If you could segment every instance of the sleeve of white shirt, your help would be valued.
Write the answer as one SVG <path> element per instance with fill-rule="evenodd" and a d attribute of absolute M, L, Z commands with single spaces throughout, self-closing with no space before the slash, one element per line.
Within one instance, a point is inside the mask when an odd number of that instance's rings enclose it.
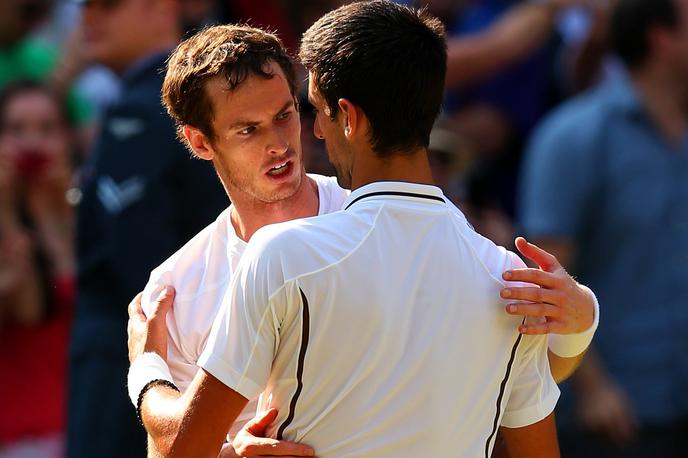
<path fill-rule="evenodd" d="M 172 310 L 166 318 L 167 340 L 167 363 L 173 378 L 175 384 L 184 392 L 197 372 L 197 367 L 194 360 L 189 359 L 185 350 L 176 328 L 175 312 L 175 308 L 180 306 L 179 300 L 175 299 Z M 148 315 L 151 311 L 158 294 L 164 287 L 170 285 L 175 286 L 171 272 L 167 270 L 156 270 L 152 272 L 148 282 L 144 289 L 141 301 L 142 310 Z M 192 336 L 184 336 L 187 347 L 191 344 Z"/>
<path fill-rule="evenodd" d="M 279 259 L 270 259 L 269 253 L 250 245 L 243 256 L 214 323 L 205 348 L 197 364 L 226 385 L 249 400 L 255 398 L 262 392 L 268 381 L 274 356 L 279 340 L 279 325 L 281 318 L 277 315 L 284 289 L 274 285 L 279 282 Z M 271 298 L 270 289 L 276 292 Z"/>
<path fill-rule="evenodd" d="M 513 372 L 513 382 L 512 389 L 506 404 L 504 415 L 501 422 L 501 426 L 512 428 L 524 427 L 535 423 L 543 419 L 553 412 L 560 394 L 559 390 L 551 374 L 547 354 L 547 341 L 545 336 L 529 336 L 523 335 L 518 353 L 520 356 L 514 361 Z"/>
<path fill-rule="evenodd" d="M 512 390 L 507 400 L 501 426 L 512 428 L 523 427 L 537 422 L 548 416 L 555 408 L 560 392 L 551 374 L 548 357 L 548 341 L 546 335 L 531 336 L 522 334 L 518 350 L 513 365 L 511 378 L 513 379 Z M 512 268 L 518 268 L 525 265 L 515 254 L 510 253 L 512 257 Z"/>

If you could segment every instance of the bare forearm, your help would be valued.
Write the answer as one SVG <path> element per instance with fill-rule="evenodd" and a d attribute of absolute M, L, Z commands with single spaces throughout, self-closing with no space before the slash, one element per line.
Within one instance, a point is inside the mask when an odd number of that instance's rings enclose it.
<path fill-rule="evenodd" d="M 149 457 L 161 457 L 172 456 L 175 441 L 181 428 L 184 413 L 181 409 L 181 398 L 179 393 L 167 387 L 158 386 L 148 390 L 143 399 L 141 406 L 141 416 L 145 427 L 148 433 L 149 451 Z"/>
<path fill-rule="evenodd" d="M 562 357 L 557 355 L 551 351 L 548 351 L 548 356 L 551 372 L 554 379 L 557 383 L 561 383 L 570 377 L 575 372 L 582 362 L 585 353 L 582 353 L 576 356 L 568 358 Z"/>
<path fill-rule="evenodd" d="M 448 88 L 454 88 L 469 84 L 514 62 L 526 56 L 542 44 L 550 35 L 554 21 L 554 8 L 535 4 L 524 4 L 514 8 L 508 12 L 497 22 L 485 31 L 477 35 L 470 37 L 452 39 L 448 43 L 448 60 L 446 84 Z"/>
<path fill-rule="evenodd" d="M 506 454 L 509 458 L 557 458 L 560 456 L 555 424 L 553 413 L 539 422 L 522 428 L 499 428 L 504 440 L 504 447 Z"/>
<path fill-rule="evenodd" d="M 158 449 L 154 441 L 150 435 L 148 435 L 147 442 L 147 458 L 163 458 L 163 456 L 159 450 Z"/>
<path fill-rule="evenodd" d="M 151 388 L 144 396 L 141 408 L 142 420 L 158 452 L 164 457 L 183 457 L 216 458 L 220 451 L 228 430 L 247 402 L 246 399 L 203 371 L 199 371 L 191 385 L 183 395 L 170 388 L 158 385 Z"/>

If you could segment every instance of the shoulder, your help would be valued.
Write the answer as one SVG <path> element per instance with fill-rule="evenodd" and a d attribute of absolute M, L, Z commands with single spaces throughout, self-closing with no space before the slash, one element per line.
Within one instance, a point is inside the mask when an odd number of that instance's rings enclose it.
<path fill-rule="evenodd" d="M 331 213 L 342 209 L 344 202 L 350 194 L 350 191 L 339 186 L 336 177 L 328 177 L 316 174 L 307 174 L 308 177 L 316 182 L 319 191 L 320 203 L 320 209 L 319 214 Z"/>
<path fill-rule="evenodd" d="M 475 231 L 468 223 L 464 223 L 458 231 L 472 251 L 474 258 L 478 260 L 485 270 L 498 282 L 503 284 L 502 273 L 509 269 L 525 267 L 525 264 L 517 254 L 501 246 L 495 244 L 494 242 Z"/>
<path fill-rule="evenodd" d="M 289 221 L 282 223 L 265 226 L 255 233 L 250 241 L 242 259 L 242 265 L 253 270 L 262 272 L 283 282 L 326 268 L 340 261 L 357 247 L 372 227 L 372 219 L 368 219 L 343 211 L 339 211 L 319 216 Z"/>
<path fill-rule="evenodd" d="M 219 215 L 216 220 L 202 230 L 171 256 L 151 272 L 149 281 L 145 289 L 152 294 L 154 289 L 167 285 L 172 285 L 176 289 L 175 301 L 190 299 L 195 297 L 207 289 L 212 289 L 218 286 L 214 284 L 221 280 L 224 272 L 229 270 L 232 253 L 228 246 L 228 230 L 231 226 L 228 221 L 230 209 L 228 208 Z"/>

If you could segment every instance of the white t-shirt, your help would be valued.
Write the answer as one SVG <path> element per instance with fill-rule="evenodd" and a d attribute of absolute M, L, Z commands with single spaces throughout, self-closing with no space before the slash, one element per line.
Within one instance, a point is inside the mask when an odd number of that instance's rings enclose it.
<path fill-rule="evenodd" d="M 435 186 L 382 181 L 352 191 L 345 204 L 345 211 L 268 226 L 256 232 L 246 249 L 198 364 L 249 400 L 263 392 L 259 408 L 277 407 L 280 415 L 267 432 L 274 437 L 313 445 L 319 457 L 482 457 L 491 454 L 498 425 L 517 428 L 540 421 L 553 411 L 559 394 L 548 365 L 546 336 L 524 336 L 517 331 L 520 318 L 506 314 L 498 292 L 504 285 L 502 271 L 525 266 L 518 257 L 477 234 Z"/>
<path fill-rule="evenodd" d="M 144 312 L 148 312 L 151 303 L 160 289 L 166 285 L 172 285 L 176 291 L 173 307 L 167 317 L 168 341 L 168 364 L 176 385 L 183 391 L 188 387 L 198 369 L 196 363 L 204 347 L 213 322 L 219 309 L 223 298 L 247 244 L 237 236 L 230 219 L 231 205 L 214 221 L 152 272 L 143 293 L 142 304 Z M 319 214 L 325 214 L 340 210 L 349 192 L 339 187 L 335 178 L 308 174 L 317 183 L 319 198 Z M 246 421 L 256 414 L 256 403 L 251 401 L 231 429 L 230 434 L 236 433 Z"/>

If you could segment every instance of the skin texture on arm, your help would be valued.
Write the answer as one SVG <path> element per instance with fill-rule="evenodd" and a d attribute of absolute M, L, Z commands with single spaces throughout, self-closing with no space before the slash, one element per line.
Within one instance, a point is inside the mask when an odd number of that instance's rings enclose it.
<path fill-rule="evenodd" d="M 576 333 L 586 330 L 592 325 L 594 318 L 594 300 L 590 290 L 576 282 L 567 272 L 562 265 L 569 265 L 572 259 L 573 248 L 569 242 L 544 240 L 537 245 L 530 243 L 520 236 L 516 241 L 516 248 L 539 268 L 514 269 L 503 273 L 504 280 L 531 283 L 537 287 L 504 288 L 501 293 L 502 297 L 511 301 L 527 301 L 525 302 L 510 302 L 507 306 L 507 313 L 511 314 L 544 318 L 544 322 L 522 325 L 520 331 L 525 334 L 541 334 L 552 333 L 565 334 Z M 572 375 L 583 359 L 584 353 L 570 358 L 561 357 L 550 351 L 548 355 L 553 378 L 559 383 Z"/>
<path fill-rule="evenodd" d="M 141 407 L 141 416 L 149 436 L 149 456 L 218 456 L 226 458 L 276 456 L 296 457 L 314 455 L 314 450 L 308 446 L 264 437 L 266 428 L 273 422 L 277 414 L 275 409 L 268 410 L 246 424 L 234 439 L 231 446 L 222 444 L 231 424 L 246 404 L 247 400 L 201 369 L 184 395 L 165 386 L 155 385 L 145 394 Z M 167 339 L 166 314 L 172 306 L 174 298 L 174 288 L 167 286 L 152 305 L 150 316 L 146 317 L 141 307 L 141 293 L 129 304 L 128 342 L 130 362 L 145 351 L 155 351 L 166 359 Z M 203 449 L 196 441 L 202 442 Z"/>
<path fill-rule="evenodd" d="M 162 456 L 174 457 L 178 456 L 217 457 L 229 427 L 247 403 L 246 399 L 203 370 L 199 370 L 184 395 L 164 385 L 154 385 L 145 393 L 141 405 L 141 418 L 155 448 Z M 129 305 L 128 339 L 129 357 L 132 363 L 143 352 L 156 352 L 166 360 L 167 352 L 167 339 L 166 316 L 172 305 L 174 298 L 174 289 L 167 286 L 152 305 L 150 316 L 146 317 L 141 308 L 141 293 Z"/>
<path fill-rule="evenodd" d="M 188 390 L 182 395 L 168 387 L 157 385 L 148 390 L 141 405 L 141 414 L 144 425 L 161 455 L 169 457 L 186 457 L 190 456 L 216 458 L 220 452 L 226 433 L 247 402 L 245 398 L 231 389 L 207 372 L 200 370 Z M 156 410 L 154 416 L 149 414 L 152 409 Z"/>
<path fill-rule="evenodd" d="M 540 421 L 522 428 L 511 428 L 501 427 L 499 431 L 502 438 L 502 444 L 503 450 L 500 450 L 501 455 L 493 455 L 493 457 L 501 456 L 511 458 L 556 458 L 560 456 L 553 413 Z"/>
<path fill-rule="evenodd" d="M 555 0 L 548 2 L 530 3 L 526 2 L 511 9 L 485 31 L 473 36 L 456 38 L 448 40 L 448 55 L 446 85 L 448 89 L 454 89 L 472 83 L 490 74 L 494 73 L 515 62 L 526 57 L 544 43 L 551 36 L 557 12 L 560 8 L 577 3 L 573 0 Z"/>

